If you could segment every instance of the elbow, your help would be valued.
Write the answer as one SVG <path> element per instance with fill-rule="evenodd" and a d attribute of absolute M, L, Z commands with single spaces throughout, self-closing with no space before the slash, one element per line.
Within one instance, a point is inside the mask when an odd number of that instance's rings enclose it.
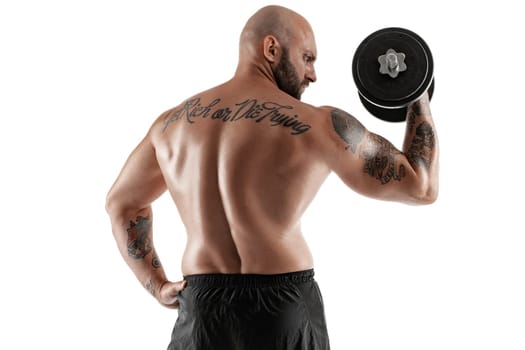
<path fill-rule="evenodd" d="M 435 203 L 438 197 L 438 191 L 436 190 L 431 190 L 426 193 L 421 197 L 419 199 L 419 203 L 422 205 L 429 205 Z"/>
<path fill-rule="evenodd" d="M 416 169 L 416 175 L 414 179 L 413 185 L 411 187 L 410 196 L 414 205 L 428 205 L 432 204 L 436 202 L 438 198 L 439 188 L 439 177 L 438 166 L 436 162 L 430 169 L 425 167 L 425 171 L 421 171 L 421 167 L 418 169 Z"/>
<path fill-rule="evenodd" d="M 116 205 L 114 201 L 114 200 L 109 197 L 106 198 L 105 207 L 106 213 L 108 214 L 110 222 L 112 223 L 112 225 L 116 222 L 116 218 L 118 217 L 117 211 L 118 212 Z"/>
<path fill-rule="evenodd" d="M 112 220 L 119 216 L 122 211 L 122 206 L 121 202 L 115 194 L 111 191 L 107 194 L 105 202 L 105 208 L 106 212 Z"/>
<path fill-rule="evenodd" d="M 111 216 L 111 215 L 115 210 L 115 201 L 111 191 L 106 195 L 105 204 L 105 209 L 107 214 Z"/>
<path fill-rule="evenodd" d="M 115 195 L 115 194 L 111 192 L 106 196 L 105 205 L 105 209 L 109 217 L 110 222 L 112 227 L 112 232 L 114 237 L 118 242 L 124 239 L 122 235 L 126 232 L 121 229 L 126 225 L 127 219 L 126 211 L 124 207 L 120 197 Z"/>
<path fill-rule="evenodd" d="M 116 223 L 120 222 L 121 223 L 126 221 L 131 216 L 137 215 L 140 212 L 148 208 L 146 207 L 142 207 L 135 201 L 129 198 L 129 196 L 123 195 L 121 191 L 110 190 L 106 197 L 105 204 L 105 209 L 110 218 L 111 221 Z"/>
<path fill-rule="evenodd" d="M 429 205 L 434 203 L 437 201 L 439 192 L 437 184 L 428 184 L 419 188 L 411 194 L 411 198 L 410 203 L 416 205 Z"/>

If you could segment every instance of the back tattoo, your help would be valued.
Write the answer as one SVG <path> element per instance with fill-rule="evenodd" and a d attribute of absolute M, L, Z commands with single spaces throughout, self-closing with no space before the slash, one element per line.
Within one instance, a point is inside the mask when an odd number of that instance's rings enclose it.
<path fill-rule="evenodd" d="M 294 108 L 290 105 L 285 105 L 269 101 L 260 102 L 256 99 L 247 99 L 232 106 L 219 106 L 221 99 L 217 98 L 208 104 L 203 104 L 200 97 L 196 97 L 185 102 L 181 108 L 172 111 L 163 119 L 163 132 L 173 123 L 182 119 L 191 124 L 195 123 L 199 119 L 206 119 L 210 120 L 234 123 L 242 120 L 251 120 L 257 123 L 265 122 L 270 126 L 277 126 L 290 129 L 291 135 L 299 135 L 307 132 L 311 129 L 311 125 L 300 120 L 298 115 L 293 113 Z"/>

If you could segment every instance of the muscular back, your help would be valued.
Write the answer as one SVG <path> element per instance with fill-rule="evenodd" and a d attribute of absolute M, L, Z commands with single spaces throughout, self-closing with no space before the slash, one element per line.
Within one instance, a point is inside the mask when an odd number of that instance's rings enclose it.
<path fill-rule="evenodd" d="M 152 203 L 167 189 L 171 194 L 187 231 L 187 242 L 182 264 L 182 274 L 217 273 L 254 273 L 269 274 L 305 270 L 313 267 L 312 257 L 301 232 L 300 221 L 302 215 L 331 170 L 350 188 L 372 198 L 416 204 L 428 204 L 436 200 L 438 189 L 439 156 L 437 137 L 426 94 L 407 107 L 407 124 L 402 150 L 397 150 L 387 139 L 368 131 L 354 116 L 334 107 L 315 107 L 302 103 L 300 99 L 305 89 L 317 79 L 314 67 L 317 51 L 312 29 L 304 18 L 290 10 L 277 6 L 269 6 L 260 10 L 248 20 L 240 36 L 239 62 L 233 79 L 224 84 L 191 97 L 178 106 L 162 114 L 153 124 L 148 133 L 131 154 L 108 194 L 106 204 L 116 242 L 122 255 L 142 284 L 164 304 L 177 306 L 172 292 L 180 290 L 176 283 L 165 289 L 167 279 L 152 241 Z"/>
<path fill-rule="evenodd" d="M 152 130 L 152 136 L 157 158 L 165 181 L 187 230 L 188 238 L 183 263 L 183 273 L 216 272 L 271 273 L 312 268 L 311 256 L 300 230 L 300 218 L 329 172 L 315 153 L 315 130 L 324 122 L 315 108 L 290 97 L 274 87 L 233 81 L 194 96 L 161 116 Z"/>

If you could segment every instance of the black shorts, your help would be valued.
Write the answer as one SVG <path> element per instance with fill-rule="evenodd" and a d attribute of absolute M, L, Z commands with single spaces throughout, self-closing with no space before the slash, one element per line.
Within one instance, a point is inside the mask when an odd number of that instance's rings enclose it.
<path fill-rule="evenodd" d="M 322 297 L 314 277 L 314 270 L 274 275 L 219 274 L 185 276 L 188 285 L 178 296 L 180 307 L 168 350 L 324 350 L 329 350 L 329 344 Z"/>

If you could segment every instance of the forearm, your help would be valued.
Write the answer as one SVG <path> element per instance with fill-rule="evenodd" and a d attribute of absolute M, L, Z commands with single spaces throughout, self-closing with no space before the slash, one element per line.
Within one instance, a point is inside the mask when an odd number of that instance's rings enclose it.
<path fill-rule="evenodd" d="M 108 211 L 111 219 L 113 233 L 119 249 L 122 256 L 132 271 L 140 282 L 154 297 L 159 298 L 158 294 L 162 285 L 167 279 L 164 271 L 155 250 L 152 237 L 152 212 L 151 207 L 132 211 Z"/>
<path fill-rule="evenodd" d="M 431 202 L 436 199 L 438 190 L 439 152 L 437 134 L 430 109 L 428 94 L 425 93 L 423 97 L 408 106 L 406 130 L 403 147 L 403 151 L 407 158 L 416 175 L 422 191 L 422 198 Z"/>

